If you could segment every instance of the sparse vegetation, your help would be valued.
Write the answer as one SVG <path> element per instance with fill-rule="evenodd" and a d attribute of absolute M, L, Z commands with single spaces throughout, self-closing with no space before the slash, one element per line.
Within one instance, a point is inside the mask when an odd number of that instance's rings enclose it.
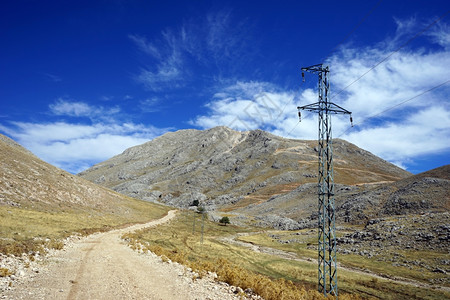
<path fill-rule="evenodd" d="M 347 291 L 361 294 L 365 296 L 376 295 L 381 298 L 401 299 L 415 297 L 430 299 L 439 299 L 445 296 L 448 297 L 449 293 L 437 289 L 441 287 L 449 287 L 445 280 L 447 275 L 435 272 L 439 264 L 449 258 L 449 254 L 437 251 L 430 251 L 402 250 L 386 248 L 377 255 L 370 257 L 354 254 L 339 254 L 338 260 L 340 264 L 339 275 L 340 287 L 345 286 Z M 297 254 L 297 256 L 312 260 L 316 257 L 316 232 L 309 230 L 302 230 L 297 232 L 278 231 L 264 232 L 238 237 L 238 240 L 261 246 L 273 248 Z M 398 278 L 407 281 L 417 280 L 417 284 L 404 285 L 383 279 L 359 274 L 355 277 L 355 273 L 344 270 L 343 268 L 348 268 L 356 270 L 364 270 L 385 278 Z M 419 288 L 420 284 L 432 286 L 429 288 Z M 358 231 L 358 226 L 353 229 Z M 379 291 L 374 294 L 375 289 Z"/>
<path fill-rule="evenodd" d="M 315 278 L 314 269 L 309 264 L 286 261 L 269 255 L 257 253 L 221 241 L 222 237 L 250 230 L 250 228 L 241 228 L 234 226 L 224 227 L 209 221 L 205 221 L 205 242 L 201 244 L 198 235 L 192 235 L 192 218 L 190 214 L 184 213 L 168 225 L 164 225 L 148 230 L 143 230 L 127 234 L 123 236 L 129 243 L 132 248 L 137 249 L 149 250 L 161 257 L 165 261 L 171 260 L 191 268 L 202 276 L 209 271 L 217 273 L 219 279 L 233 285 L 239 286 L 244 289 L 250 288 L 267 300 L 276 299 L 323 299 L 322 295 L 317 292 L 314 282 Z M 302 278 L 291 275 L 293 265 L 300 269 Z M 355 296 L 349 295 L 343 292 L 341 299 L 360 299 Z M 305 277 L 307 273 L 309 278 Z"/>
<path fill-rule="evenodd" d="M 301 231 L 296 237 L 303 239 L 302 243 L 282 243 L 278 240 L 287 240 L 297 232 L 272 231 L 255 235 L 242 236 L 238 239 L 248 241 L 253 244 L 265 246 L 296 253 L 300 257 L 304 257 L 305 261 L 294 260 L 265 253 L 254 252 L 247 248 L 224 242 L 223 237 L 235 235 L 240 232 L 244 233 L 255 229 L 232 226 L 223 226 L 207 221 L 205 225 L 204 243 L 200 244 L 200 234 L 192 234 L 192 214 L 184 213 L 169 224 L 148 230 L 140 231 L 124 236 L 135 248 L 139 247 L 151 251 L 167 260 L 176 261 L 197 271 L 201 275 L 208 271 L 216 272 L 221 280 L 244 288 L 250 287 L 261 295 L 265 294 L 265 299 L 303 299 L 298 296 L 306 291 L 305 299 L 321 299 L 316 291 L 317 279 L 317 266 L 314 260 L 316 253 L 315 249 L 310 249 L 316 238 L 315 232 Z M 340 268 L 338 273 L 339 281 L 340 299 L 378 298 L 385 299 L 409 299 L 413 298 L 428 299 L 442 299 L 450 296 L 447 292 L 441 290 L 424 288 L 419 286 L 407 285 Z M 339 261 L 344 267 L 357 258 L 358 268 L 370 268 L 378 264 L 379 268 L 385 268 L 389 271 L 389 264 L 372 259 L 357 256 L 339 255 Z M 269 235 L 277 234 L 282 237 L 277 240 L 269 237 Z M 291 292 L 294 287 L 297 298 L 290 298 Z M 398 272 L 404 272 L 403 268 Z"/>
<path fill-rule="evenodd" d="M 145 222 L 161 217 L 168 211 L 168 208 L 148 203 L 143 201 L 130 199 L 130 213 L 123 216 L 112 214 L 97 212 L 93 210 L 85 209 L 59 211 L 43 211 L 21 208 L 0 206 L 0 217 L 2 221 L 0 225 L 0 253 L 7 254 L 12 254 L 18 256 L 24 253 L 34 253 L 39 252 L 44 253 L 44 248 L 55 249 L 61 249 L 64 245 L 62 239 L 74 234 L 87 235 L 97 232 L 104 232 L 127 224 Z"/>

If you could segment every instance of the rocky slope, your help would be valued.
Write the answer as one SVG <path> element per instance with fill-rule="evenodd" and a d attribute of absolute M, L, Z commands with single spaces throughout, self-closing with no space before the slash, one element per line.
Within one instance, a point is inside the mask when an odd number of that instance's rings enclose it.
<path fill-rule="evenodd" d="M 122 193 L 150 201 L 156 201 L 180 207 L 187 207 L 196 199 L 209 211 L 222 211 L 242 214 L 242 219 L 249 215 L 257 222 L 269 222 L 272 226 L 278 222 L 284 227 L 293 220 L 292 227 L 298 227 L 298 221 L 308 223 L 316 209 L 317 155 L 317 142 L 282 138 L 260 130 L 240 132 L 224 127 L 218 127 L 208 130 L 183 130 L 166 134 L 147 143 L 128 149 L 122 153 L 79 174 L 82 177 Z M 357 185 L 393 182 L 407 177 L 411 174 L 348 142 L 337 139 L 334 143 L 334 165 L 335 181 L 338 185 L 338 189 L 347 194 L 358 193 L 365 189 Z M 240 217 L 235 217 L 233 221 L 238 222 Z"/>
<path fill-rule="evenodd" d="M 51 211 L 55 212 L 69 210 L 94 210 L 103 213 L 108 213 L 120 215 L 132 213 L 126 205 L 130 202 L 130 198 L 95 184 L 89 181 L 66 172 L 42 161 L 27 150 L 6 136 L 0 135 L 0 206 L 10 206 L 28 209 Z"/>
<path fill-rule="evenodd" d="M 444 213 L 449 211 L 450 205 L 450 180 L 446 179 L 450 173 L 450 164 L 431 171 L 408 177 L 399 181 L 388 183 L 375 183 L 352 185 L 336 184 L 336 219 L 337 223 L 365 224 L 373 219 L 395 216 L 401 216 L 420 215 L 428 213 Z M 299 186 L 294 190 L 285 194 L 273 196 L 268 201 L 233 210 L 242 214 L 254 215 L 256 221 L 259 225 L 285 229 L 294 229 L 306 227 L 313 227 L 317 222 L 317 188 L 315 184 L 304 184 Z M 296 222 L 289 222 L 279 216 L 288 217 Z"/>

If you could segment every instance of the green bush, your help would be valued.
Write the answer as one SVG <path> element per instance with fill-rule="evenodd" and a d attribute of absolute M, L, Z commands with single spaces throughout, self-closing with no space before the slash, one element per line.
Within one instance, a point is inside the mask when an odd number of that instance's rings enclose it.
<path fill-rule="evenodd" d="M 228 224 L 230 224 L 230 221 L 228 217 L 226 216 L 224 217 L 222 217 L 219 221 L 219 223 L 224 224 L 226 226 Z"/>

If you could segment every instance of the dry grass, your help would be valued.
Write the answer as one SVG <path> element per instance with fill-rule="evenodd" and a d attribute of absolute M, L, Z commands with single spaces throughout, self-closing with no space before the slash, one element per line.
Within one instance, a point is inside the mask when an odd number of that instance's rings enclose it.
<path fill-rule="evenodd" d="M 259 233 L 246 236 L 239 236 L 238 240 L 257 245 L 274 248 L 295 253 L 300 257 L 316 259 L 317 253 L 316 249 L 312 249 L 307 245 L 317 245 L 317 237 L 315 231 L 306 230 L 294 231 L 296 232 L 271 231 L 268 233 Z M 387 277 L 402 277 L 415 280 L 420 280 L 427 284 L 430 279 L 436 278 L 437 274 L 429 270 L 425 270 L 411 263 L 410 268 L 398 266 L 394 266 L 385 262 L 378 260 L 379 256 L 369 258 L 354 254 L 348 254 L 346 255 L 339 255 L 339 262 L 344 266 L 360 269 L 367 269 L 375 273 L 384 275 Z M 417 251 L 413 250 L 405 251 L 396 250 L 395 252 L 391 252 L 387 251 L 383 252 L 384 259 L 401 254 L 404 261 L 412 261 L 420 258 L 421 261 L 426 261 L 430 262 L 434 260 L 447 258 L 449 254 L 430 251 Z M 293 238 L 298 241 L 295 243 L 287 243 L 286 241 Z M 270 237 L 275 234 L 277 239 Z"/>
<path fill-rule="evenodd" d="M 250 288 L 256 293 L 265 299 L 270 300 L 321 299 L 325 299 L 325 297 L 316 291 L 312 290 L 307 291 L 303 286 L 295 285 L 292 281 L 281 278 L 275 280 L 263 275 L 255 273 L 231 263 L 228 260 L 221 258 L 214 261 L 197 261 L 189 259 L 189 255 L 185 252 L 174 250 L 168 250 L 159 246 L 146 246 L 138 245 L 138 241 L 131 239 L 129 234 L 125 238 L 129 239 L 131 247 L 135 249 L 149 250 L 162 258 L 165 263 L 170 260 L 184 265 L 198 273 L 200 278 L 204 276 L 207 272 L 215 272 L 218 276 L 218 280 L 225 282 L 231 285 L 238 286 L 244 289 Z M 345 297 L 341 299 L 357 299 L 359 298 Z"/>
<path fill-rule="evenodd" d="M 5 268 L 0 268 L 0 277 L 6 277 L 12 275 L 12 274 L 9 269 Z"/>
<path fill-rule="evenodd" d="M 23 253 L 31 254 L 39 251 L 43 253 L 45 248 L 50 249 L 60 249 L 64 246 L 63 239 L 74 234 L 87 235 L 97 232 L 103 232 L 132 223 L 143 223 L 160 217 L 167 213 L 168 208 L 151 204 L 147 202 L 131 199 L 128 205 L 128 214 L 120 215 L 108 213 L 104 213 L 87 208 L 82 210 L 78 209 L 62 211 L 38 210 L 23 208 L 0 206 L 0 217 L 2 221 L 0 225 L 0 253 L 7 254 L 20 255 Z"/>
<path fill-rule="evenodd" d="M 250 241 L 254 244 L 263 245 L 297 253 L 301 257 L 312 257 L 311 261 L 298 261 L 267 254 L 254 252 L 246 248 L 221 241 L 223 237 L 234 235 L 239 232 L 249 232 L 255 228 L 241 228 L 234 226 L 220 226 L 215 223 L 205 222 L 204 243 L 200 244 L 200 219 L 196 220 L 196 233 L 192 233 L 193 214 L 182 213 L 179 217 L 168 225 L 164 225 L 148 230 L 140 231 L 124 236 L 134 248 L 148 249 L 166 260 L 176 261 L 197 271 L 201 277 L 207 271 L 217 272 L 220 280 L 245 288 L 251 288 L 266 299 L 321 299 L 322 295 L 316 293 L 317 279 L 317 266 L 314 262 L 316 251 L 307 248 L 307 244 L 313 242 L 316 237 L 306 235 L 296 235 L 299 239 L 303 239 L 304 243 L 283 244 L 273 240 L 266 234 L 243 236 L 239 239 Z M 449 293 L 436 289 L 429 289 L 412 285 L 406 285 L 386 279 L 378 279 L 369 275 L 339 268 L 338 275 L 340 299 L 445 299 L 450 297 Z M 358 256 L 354 257 L 340 255 L 338 259 L 340 263 L 345 265 L 352 261 L 362 268 L 370 268 L 377 265 L 381 269 L 389 272 L 389 266 L 384 263 Z M 285 240 L 291 232 L 279 232 L 271 231 L 270 234 L 286 234 Z M 405 272 L 402 268 L 399 272 Z"/>
<path fill-rule="evenodd" d="M 386 249 L 381 255 L 370 258 L 358 255 L 338 255 L 338 260 L 341 266 L 348 268 L 359 270 L 367 270 L 373 273 L 388 278 L 404 278 L 407 280 L 414 280 L 425 285 L 429 285 L 431 281 L 443 278 L 448 275 L 437 273 L 432 271 L 436 266 L 431 269 L 427 269 L 415 264 L 409 264 L 408 267 L 404 266 L 394 266 L 389 260 L 397 255 L 401 255 L 404 261 L 420 261 L 432 266 L 438 261 L 447 258 L 449 253 L 442 253 L 430 251 L 425 251 L 405 250 L 403 251 Z M 378 297 L 384 299 L 439 299 L 448 298 L 450 294 L 439 289 L 444 283 L 435 286 L 431 288 L 420 287 L 419 285 L 407 285 L 383 279 L 378 279 L 368 275 L 359 274 L 340 268 L 338 271 L 339 284 L 340 290 L 344 290 L 351 293 L 357 293 L 365 297 Z M 294 232 L 272 231 L 268 233 L 260 233 L 247 236 L 242 236 L 237 239 L 256 245 L 259 245 L 296 253 L 298 257 L 309 258 L 315 264 L 317 253 L 315 249 L 310 249 L 308 245 L 315 245 L 317 237 L 315 231 L 305 230 Z M 294 238 L 299 241 L 295 243 L 286 243 L 282 242 Z M 287 268 L 284 272 L 293 274 L 294 268 Z M 310 274 L 303 272 L 303 276 L 310 277 Z M 277 240 L 271 237 L 277 235 Z M 382 255 L 384 260 L 380 260 Z M 302 276 L 296 276 L 298 279 Z"/>
<path fill-rule="evenodd" d="M 156 228 L 139 231 L 124 235 L 123 238 L 127 240 L 132 248 L 137 249 L 149 250 L 161 257 L 165 261 L 171 260 L 177 262 L 193 269 L 201 276 L 208 272 L 215 272 L 220 280 L 244 289 L 250 288 L 266 300 L 293 299 L 324 299 L 323 295 L 316 291 L 315 281 L 317 276 L 314 272 L 315 268 L 306 263 L 285 260 L 265 254 L 255 253 L 250 250 L 223 242 L 219 239 L 234 233 L 251 230 L 232 226 L 220 226 L 215 223 L 205 222 L 204 243 L 200 244 L 200 221 L 198 220 L 196 233 L 192 235 L 192 222 L 193 214 L 184 213 L 168 225 L 163 225 Z M 340 299 L 360 299 L 360 296 L 341 293 Z"/>

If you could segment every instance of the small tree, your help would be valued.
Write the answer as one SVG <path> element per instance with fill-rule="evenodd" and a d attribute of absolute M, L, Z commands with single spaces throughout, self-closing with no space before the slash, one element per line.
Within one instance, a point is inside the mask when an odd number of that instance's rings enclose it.
<path fill-rule="evenodd" d="M 224 224 L 226 226 L 228 224 L 230 224 L 230 221 L 228 217 L 226 216 L 224 217 L 222 217 L 219 221 L 219 223 Z"/>
<path fill-rule="evenodd" d="M 192 204 L 190 205 L 193 206 L 198 206 L 199 204 L 199 200 L 193 200 Z"/>

